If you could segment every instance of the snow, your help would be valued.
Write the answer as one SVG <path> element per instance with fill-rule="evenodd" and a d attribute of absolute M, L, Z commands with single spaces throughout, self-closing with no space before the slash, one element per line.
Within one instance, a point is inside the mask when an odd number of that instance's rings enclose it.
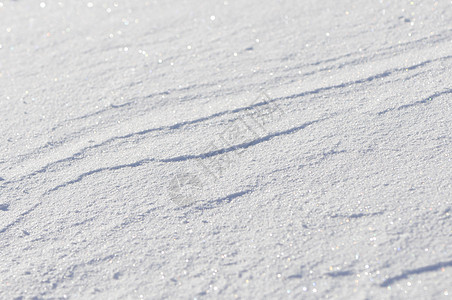
<path fill-rule="evenodd" d="M 452 77 L 452 1 L 294 1 L 203 1 L 199 0 L 139 1 L 0 1 L 0 299 L 153 299 L 157 298 L 294 299 L 442 299 L 452 295 L 452 227 L 451 216 L 452 166 Z"/>

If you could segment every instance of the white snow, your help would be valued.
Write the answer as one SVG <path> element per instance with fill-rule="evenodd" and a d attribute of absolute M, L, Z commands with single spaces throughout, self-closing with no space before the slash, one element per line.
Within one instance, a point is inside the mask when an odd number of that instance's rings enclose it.
<path fill-rule="evenodd" d="M 452 1 L 308 1 L 203 1 L 199 0 L 55 1 L 0 0 L 0 299 L 216 299 L 327 299 L 440 299 L 452 296 L 452 75 Z"/>

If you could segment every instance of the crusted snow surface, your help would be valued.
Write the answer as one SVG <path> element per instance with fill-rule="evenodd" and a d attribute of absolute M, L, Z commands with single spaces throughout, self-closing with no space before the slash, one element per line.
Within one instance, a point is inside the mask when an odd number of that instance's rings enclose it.
<path fill-rule="evenodd" d="M 0 299 L 214 299 L 317 299 L 440 299 L 452 296 L 452 226 L 451 218 L 452 162 L 452 1 L 322 1 L 202 0 L 54 1 L 0 0 Z"/>

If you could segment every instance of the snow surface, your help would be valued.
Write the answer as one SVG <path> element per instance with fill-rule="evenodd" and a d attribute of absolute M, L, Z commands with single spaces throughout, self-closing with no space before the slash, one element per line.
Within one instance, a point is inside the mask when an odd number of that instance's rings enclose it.
<path fill-rule="evenodd" d="M 213 298 L 232 299 L 314 299 L 319 298 L 356 299 L 440 299 L 452 296 L 452 231 L 451 212 L 452 168 L 452 1 L 312 1 L 202 0 L 54 1 L 0 1 L 0 299 L 195 299 Z"/>

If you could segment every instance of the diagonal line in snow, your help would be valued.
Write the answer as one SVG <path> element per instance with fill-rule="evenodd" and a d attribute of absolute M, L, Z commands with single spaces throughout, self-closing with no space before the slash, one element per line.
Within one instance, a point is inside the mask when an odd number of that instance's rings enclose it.
<path fill-rule="evenodd" d="M 444 57 L 432 60 L 427 60 L 418 64 L 408 67 L 396 68 L 392 69 L 373 75 L 364 78 L 335 85 L 328 86 L 319 88 L 313 90 L 291 95 L 279 98 L 274 99 L 270 102 L 280 100 L 290 99 L 302 97 L 309 95 L 321 93 L 322 92 L 340 88 L 344 88 L 349 87 L 353 85 L 357 85 L 374 81 L 374 80 L 384 78 L 389 76 L 395 73 L 402 72 L 406 72 L 407 70 L 411 71 L 429 64 L 434 62 L 452 58 L 452 56 Z"/>
<path fill-rule="evenodd" d="M 15 220 L 4 227 L 5 228 L 0 229 L 0 234 L 5 232 L 13 226 L 21 222 L 24 217 L 32 212 L 43 203 L 41 202 L 39 202 L 26 211 L 20 214 Z"/>
<path fill-rule="evenodd" d="M 443 268 L 452 266 L 452 259 L 451 261 L 441 262 L 431 265 L 415 269 L 408 270 L 404 272 L 400 275 L 389 278 L 380 284 L 381 287 L 387 287 L 394 283 L 403 279 L 407 279 L 409 275 L 413 275 L 420 274 L 428 272 L 432 272 Z"/>
<path fill-rule="evenodd" d="M 202 205 L 195 207 L 195 209 L 200 210 L 202 210 L 214 208 L 222 204 L 231 202 L 233 200 L 254 191 L 252 189 L 248 189 L 242 191 L 230 194 L 224 197 L 208 201 L 208 202 L 203 205 Z"/>
<path fill-rule="evenodd" d="M 207 158 L 226 153 L 240 149 L 245 149 L 250 147 L 270 140 L 276 137 L 292 134 L 297 132 L 313 124 L 326 120 L 327 118 L 323 119 L 307 122 L 301 125 L 287 130 L 281 131 L 276 132 L 254 140 L 244 143 L 212 151 L 200 154 L 194 155 L 187 155 L 164 159 L 158 160 L 161 162 L 178 162 L 190 160 L 195 159 L 202 159 Z"/>
<path fill-rule="evenodd" d="M 52 192 L 59 190 L 59 189 L 73 184 L 81 181 L 86 177 L 100 172 L 107 171 L 117 170 L 125 168 L 131 168 L 140 166 L 146 164 L 150 162 L 155 161 L 155 159 L 143 159 L 136 162 L 128 164 L 118 165 L 117 166 L 100 168 L 83 173 L 80 175 L 75 179 L 66 182 L 55 187 L 44 193 L 44 195 L 49 194 Z"/>
<path fill-rule="evenodd" d="M 402 105 L 396 108 L 389 108 L 383 111 L 377 113 L 377 115 L 382 115 L 395 110 L 401 110 L 410 108 L 418 105 L 425 104 L 440 96 L 452 93 L 452 89 L 448 89 L 440 92 L 435 92 L 435 93 L 421 100 L 419 100 L 409 104 Z"/>

